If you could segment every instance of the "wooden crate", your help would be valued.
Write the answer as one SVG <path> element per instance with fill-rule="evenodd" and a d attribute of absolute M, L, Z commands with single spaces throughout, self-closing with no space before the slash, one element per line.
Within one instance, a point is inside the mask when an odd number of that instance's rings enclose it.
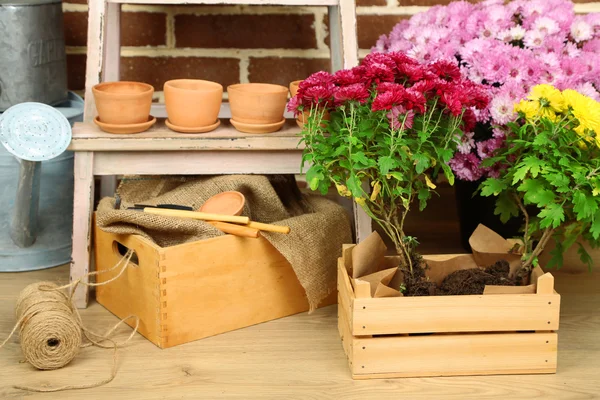
<path fill-rule="evenodd" d="M 555 373 L 557 365 L 557 331 L 559 323 L 560 296 L 554 290 L 554 279 L 550 273 L 544 273 L 538 266 L 532 273 L 532 283 L 536 284 L 536 294 L 513 294 L 413 297 L 373 298 L 357 296 L 347 271 L 351 264 L 351 254 L 352 244 L 344 247 L 343 257 L 338 260 L 338 328 L 354 379 L 467 375 L 526 374 Z"/>
<path fill-rule="evenodd" d="M 162 248 L 138 235 L 118 235 L 105 232 L 95 227 L 95 251 L 96 269 L 101 272 L 112 268 L 122 257 L 125 248 L 134 249 L 135 256 L 123 275 L 115 281 L 96 289 L 97 301 L 118 317 L 123 318 L 132 314 L 141 317 L 139 332 L 162 349 L 309 310 L 305 292 L 288 262 L 265 238 L 251 239 L 228 235 L 166 248 Z M 108 280 L 119 271 L 98 275 L 99 283 Z M 320 306 L 334 304 L 336 299 L 334 290 L 331 296 Z"/>

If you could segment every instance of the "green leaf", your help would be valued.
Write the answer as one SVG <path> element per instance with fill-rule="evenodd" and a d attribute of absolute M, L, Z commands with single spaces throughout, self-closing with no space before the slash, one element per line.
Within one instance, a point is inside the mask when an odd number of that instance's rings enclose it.
<path fill-rule="evenodd" d="M 438 157 L 444 162 L 442 163 L 447 163 L 452 159 L 453 155 L 454 152 L 450 149 L 445 148 L 441 148 L 437 150 Z"/>
<path fill-rule="evenodd" d="M 506 223 L 512 217 L 518 216 L 520 211 L 518 205 L 515 203 L 507 192 L 502 192 L 499 196 L 496 202 L 496 206 L 494 212 L 497 215 L 499 215 L 502 223 Z"/>
<path fill-rule="evenodd" d="M 406 178 L 402 173 L 398 172 L 390 172 L 389 175 L 400 181 L 404 181 Z"/>
<path fill-rule="evenodd" d="M 586 250 L 583 245 L 579 242 L 577 242 L 578 248 L 577 252 L 580 257 L 580 259 L 583 263 L 587 265 L 590 272 L 593 266 L 593 260 L 589 253 Z"/>
<path fill-rule="evenodd" d="M 447 178 L 450 185 L 453 186 L 455 182 L 455 176 L 451 169 L 447 164 L 444 163 L 441 165 L 444 172 L 445 177 Z"/>
<path fill-rule="evenodd" d="M 591 224 L 589 231 L 595 241 L 600 237 L 600 210 L 594 214 L 593 221 Z"/>
<path fill-rule="evenodd" d="M 561 205 L 554 203 L 552 203 L 542 210 L 538 215 L 542 219 L 540 223 L 540 228 L 546 228 L 550 226 L 553 228 L 559 227 L 561 223 L 565 221 L 565 216 L 564 211 Z"/>
<path fill-rule="evenodd" d="M 396 168 L 398 167 L 398 163 L 396 159 L 390 156 L 382 156 L 378 158 L 378 163 L 380 171 L 382 175 L 387 175 L 391 170 Z"/>
<path fill-rule="evenodd" d="M 533 139 L 533 144 L 537 146 L 542 146 L 553 145 L 554 143 L 548 136 L 545 132 L 542 132 L 537 135 L 536 135 L 534 141 Z"/>
<path fill-rule="evenodd" d="M 353 197 L 363 197 L 364 193 L 361 180 L 353 173 L 348 177 L 346 181 L 346 185 L 351 192 Z"/>
<path fill-rule="evenodd" d="M 370 165 L 370 161 L 367 157 L 364 152 L 360 151 L 359 152 L 353 153 L 352 156 L 352 161 L 356 163 L 358 163 L 364 166 L 368 166 Z"/>
<path fill-rule="evenodd" d="M 576 190 L 573 196 L 573 202 L 574 206 L 573 211 L 576 213 L 578 221 L 591 217 L 598 209 L 598 205 L 595 198 L 592 196 L 588 196 L 585 192 L 581 190 Z"/>
<path fill-rule="evenodd" d="M 529 170 L 530 169 L 526 166 L 520 166 L 522 167 L 518 167 L 513 175 L 513 178 L 512 185 L 514 185 L 523 180 L 526 176 Z"/>
<path fill-rule="evenodd" d="M 525 192 L 524 198 L 525 204 L 535 204 L 541 207 L 551 204 L 555 199 L 555 194 L 551 191 L 545 188 L 544 182 L 539 179 L 527 179 L 516 189 L 522 192 Z"/>
<path fill-rule="evenodd" d="M 495 178 L 488 178 L 482 183 L 481 188 L 481 195 L 487 197 L 492 195 L 497 196 L 503 191 L 507 188 L 507 184 L 503 181 L 499 179 Z"/>
<path fill-rule="evenodd" d="M 325 177 L 322 171 L 322 167 L 318 165 L 314 165 L 307 171 L 306 175 L 306 179 L 309 184 L 310 190 L 316 191 L 319 187 L 320 181 L 324 180 Z"/>
<path fill-rule="evenodd" d="M 528 156 L 523 159 L 523 165 L 527 167 L 533 178 L 537 177 L 540 172 L 542 168 L 546 163 L 542 160 L 541 160 L 534 156 Z"/>
<path fill-rule="evenodd" d="M 559 173 L 550 173 L 545 175 L 546 180 L 553 186 L 556 187 L 556 191 L 559 193 L 566 193 L 571 191 L 570 184 L 570 179 L 566 175 Z"/>
<path fill-rule="evenodd" d="M 427 200 L 431 197 L 431 195 L 430 191 L 426 188 L 421 188 L 418 192 L 419 205 L 419 209 L 420 211 L 424 210 L 427 204 Z"/>
<path fill-rule="evenodd" d="M 430 165 L 429 157 L 427 155 L 423 154 L 415 154 L 413 155 L 415 166 L 416 171 L 419 175 L 420 174 L 426 170 Z"/>
<path fill-rule="evenodd" d="M 556 267 L 556 269 L 560 269 L 563 265 L 563 257 L 564 249 L 562 244 L 560 240 L 555 237 L 554 242 L 555 240 L 555 247 L 549 253 L 551 257 L 545 267 L 550 268 Z"/>

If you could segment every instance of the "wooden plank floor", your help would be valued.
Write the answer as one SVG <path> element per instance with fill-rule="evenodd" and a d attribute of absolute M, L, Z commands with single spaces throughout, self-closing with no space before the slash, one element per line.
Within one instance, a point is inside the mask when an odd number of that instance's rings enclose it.
<path fill-rule="evenodd" d="M 44 394 L 22 392 L 10 388 L 13 383 L 58 385 L 83 383 L 102 379 L 107 376 L 111 365 L 111 351 L 85 348 L 67 368 L 55 371 L 37 371 L 27 363 L 19 363 L 22 358 L 17 338 L 12 339 L 8 346 L 0 350 L 0 399 L 104 399 L 117 400 L 146 399 L 202 399 L 225 398 L 248 399 L 463 399 L 467 398 L 554 399 L 591 399 L 600 397 L 600 272 L 592 274 L 557 274 L 557 290 L 563 295 L 559 341 L 558 373 L 554 375 L 464 377 L 352 381 L 336 327 L 336 305 L 321 309 L 311 315 L 301 314 L 161 351 L 138 334 L 129 347 L 120 352 L 118 375 L 112 383 L 97 389 Z M 65 266 L 44 271 L 14 274 L 0 274 L 0 338 L 5 338 L 14 323 L 13 313 L 16 296 L 23 287 L 39 280 L 68 281 L 68 271 Z M 101 332 L 116 322 L 116 318 L 101 306 L 95 303 L 82 312 L 85 323 Z M 121 335 L 126 336 L 128 329 L 122 328 Z"/>

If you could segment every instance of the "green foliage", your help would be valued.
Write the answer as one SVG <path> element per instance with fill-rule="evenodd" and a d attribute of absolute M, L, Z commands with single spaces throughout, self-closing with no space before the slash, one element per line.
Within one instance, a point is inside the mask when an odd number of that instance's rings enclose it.
<path fill-rule="evenodd" d="M 543 117 L 526 121 L 522 115 L 518 122 L 509 125 L 511 132 L 507 135 L 506 146 L 498 151 L 488 163 L 502 161 L 506 167 L 499 178 L 487 178 L 480 187 L 482 196 L 498 196 L 495 211 L 504 222 L 523 211 L 527 217 L 527 224 L 523 239 L 525 246 L 524 262 L 532 265 L 544 246 L 552 237 L 557 245 L 550 253 L 552 257 L 548 266 L 561 267 L 563 262 L 563 253 L 577 242 L 579 256 L 583 262 L 591 266 L 591 259 L 583 246 L 576 241 L 582 236 L 597 246 L 600 235 L 600 153 L 592 132 L 584 134 L 574 132 L 572 118 L 568 114 L 563 119 L 552 121 Z"/>
<path fill-rule="evenodd" d="M 459 128 L 463 116 L 454 116 L 447 112 L 433 100 L 429 100 L 424 113 L 415 113 L 412 128 L 392 128 L 387 116 L 388 110 L 372 111 L 370 105 L 351 102 L 329 111 L 329 117 L 325 119 L 323 110 L 311 109 L 302 133 L 302 141 L 305 145 L 303 164 L 308 165 L 307 180 L 312 190 L 327 191 L 331 184 L 335 185 L 341 195 L 354 198 L 372 218 L 381 225 L 394 242 L 399 253 L 404 255 L 405 260 L 410 266 L 410 256 L 417 242 L 405 235 L 403 229 L 404 219 L 413 204 L 417 203 L 420 210 L 425 208 L 435 189 L 434 178 L 441 172 L 452 185 L 455 177 L 447 163 L 453 156 L 457 145 L 456 137 L 462 134 Z M 365 189 L 372 187 L 372 193 Z"/>

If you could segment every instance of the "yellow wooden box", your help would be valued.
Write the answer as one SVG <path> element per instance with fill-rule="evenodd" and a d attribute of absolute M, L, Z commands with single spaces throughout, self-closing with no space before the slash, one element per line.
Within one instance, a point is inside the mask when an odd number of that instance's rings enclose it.
<path fill-rule="evenodd" d="M 95 252 L 96 270 L 101 271 L 113 268 L 127 248 L 135 251 L 135 257 L 120 278 L 106 285 L 96 287 L 96 300 L 118 317 L 123 318 L 133 314 L 141 317 L 139 332 L 162 349 L 309 310 L 305 292 L 288 261 L 264 238 L 243 238 L 230 235 L 164 248 L 159 247 L 143 237 L 135 235 L 118 235 L 105 232 L 95 226 Z M 98 275 L 98 282 L 106 281 L 116 274 L 116 271 Z M 321 306 L 335 304 L 335 290 L 332 295 Z"/>
<path fill-rule="evenodd" d="M 516 294 L 375 298 L 357 298 L 347 271 L 351 265 L 351 250 L 354 245 L 347 245 L 338 263 L 338 328 L 354 379 L 467 375 L 524 374 L 555 373 L 557 365 L 557 331 L 559 323 L 560 296 L 554 290 L 554 279 L 550 273 L 544 273 L 538 266 L 532 273 L 531 282 L 536 284 L 535 294 Z"/>

